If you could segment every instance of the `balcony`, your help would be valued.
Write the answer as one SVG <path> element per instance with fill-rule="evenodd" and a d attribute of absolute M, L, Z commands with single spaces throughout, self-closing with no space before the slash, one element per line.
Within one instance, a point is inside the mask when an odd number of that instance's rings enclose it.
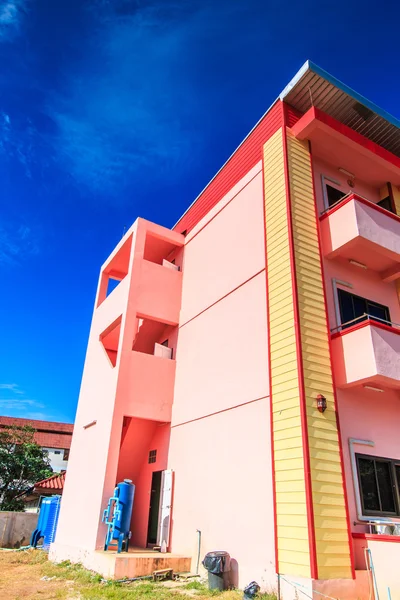
<path fill-rule="evenodd" d="M 142 352 L 131 351 L 129 361 L 130 363 L 126 371 L 126 378 L 123 382 L 124 410 L 124 415 L 162 422 L 170 422 L 174 390 L 176 361 Z"/>
<path fill-rule="evenodd" d="M 349 261 L 354 261 L 360 266 L 371 269 L 380 273 L 383 280 L 392 281 L 400 277 L 400 217 L 369 201 L 355 194 L 350 194 L 320 216 L 322 248 L 325 258 L 339 258 Z"/>
<path fill-rule="evenodd" d="M 156 319 L 162 321 L 167 324 L 176 325 L 179 321 L 179 315 L 181 304 L 182 282 L 182 272 L 167 267 L 145 259 L 141 259 L 140 278 L 137 284 L 137 290 L 135 296 L 137 304 L 137 313 L 145 318 Z"/>
<path fill-rule="evenodd" d="M 400 389 L 400 327 L 390 323 L 382 322 L 366 314 L 351 323 L 341 325 L 342 329 L 332 334 L 332 354 L 336 385 L 342 387 L 368 386 L 377 391 L 381 391 L 385 388 L 394 389 Z"/>

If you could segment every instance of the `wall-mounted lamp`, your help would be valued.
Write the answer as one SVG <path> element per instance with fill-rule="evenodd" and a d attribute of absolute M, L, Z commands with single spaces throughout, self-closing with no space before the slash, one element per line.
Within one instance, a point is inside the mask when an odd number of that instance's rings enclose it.
<path fill-rule="evenodd" d="M 327 407 L 327 401 L 325 397 L 321 394 L 318 394 L 317 397 L 317 407 L 319 411 L 319 412 L 324 413 Z"/>

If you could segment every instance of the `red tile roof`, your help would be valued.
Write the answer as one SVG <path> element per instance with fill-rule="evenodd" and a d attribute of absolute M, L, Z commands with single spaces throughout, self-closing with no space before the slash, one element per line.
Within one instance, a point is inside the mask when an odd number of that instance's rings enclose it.
<path fill-rule="evenodd" d="M 29 419 L 0 416 L 0 427 L 15 426 L 21 427 L 26 426 L 30 426 L 35 429 L 34 439 L 40 446 L 49 448 L 70 449 L 73 430 L 73 424 L 53 422 Z"/>
<path fill-rule="evenodd" d="M 64 486 L 66 472 L 62 471 L 61 473 L 57 473 L 53 475 L 48 478 L 34 484 L 34 491 L 49 490 L 55 490 L 62 491 Z"/>

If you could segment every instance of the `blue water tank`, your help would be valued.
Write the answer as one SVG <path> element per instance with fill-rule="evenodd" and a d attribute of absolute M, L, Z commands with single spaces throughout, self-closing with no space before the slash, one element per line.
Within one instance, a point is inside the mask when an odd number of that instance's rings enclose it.
<path fill-rule="evenodd" d="M 47 550 L 50 548 L 50 544 L 54 541 L 57 527 L 61 501 L 61 496 L 53 496 L 48 499 L 48 509 L 46 521 L 44 525 L 44 533 L 43 549 Z"/>
<path fill-rule="evenodd" d="M 123 545 L 126 552 L 128 549 L 130 534 L 130 526 L 134 496 L 135 488 L 131 480 L 126 479 L 122 482 L 118 483 L 113 495 L 110 499 L 103 515 L 103 520 L 108 527 L 104 549 L 107 550 L 110 545 L 112 545 L 112 540 L 116 540 L 118 544 L 118 552 L 121 552 Z"/>
<path fill-rule="evenodd" d="M 40 539 L 44 536 L 44 532 L 47 522 L 50 505 L 50 499 L 45 497 L 45 498 L 42 497 L 39 511 L 39 515 L 37 524 L 36 528 L 32 533 L 30 543 L 31 546 L 36 547 Z"/>

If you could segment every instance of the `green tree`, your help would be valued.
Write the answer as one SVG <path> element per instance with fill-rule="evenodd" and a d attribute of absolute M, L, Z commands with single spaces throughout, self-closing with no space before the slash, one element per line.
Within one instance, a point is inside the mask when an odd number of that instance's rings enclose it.
<path fill-rule="evenodd" d="M 49 477 L 52 473 L 47 452 L 42 449 L 34 440 L 35 429 L 28 426 L 22 427 L 13 426 L 0 428 L 0 511 L 14 511 L 23 510 L 24 502 L 19 496 L 39 481 Z"/>

